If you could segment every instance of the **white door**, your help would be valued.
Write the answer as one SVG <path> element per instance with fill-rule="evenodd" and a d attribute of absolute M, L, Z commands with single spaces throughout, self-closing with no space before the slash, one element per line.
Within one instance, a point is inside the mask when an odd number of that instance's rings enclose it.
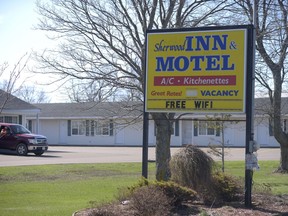
<path fill-rule="evenodd" d="M 114 127 L 116 128 L 115 133 L 115 144 L 118 145 L 124 145 L 125 143 L 125 127 L 118 127 L 120 126 L 116 127 L 118 126 Z"/>

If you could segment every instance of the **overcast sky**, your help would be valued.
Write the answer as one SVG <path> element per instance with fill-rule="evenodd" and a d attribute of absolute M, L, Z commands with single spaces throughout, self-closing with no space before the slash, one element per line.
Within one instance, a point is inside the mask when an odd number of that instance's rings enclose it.
<path fill-rule="evenodd" d="M 36 0 L 0 0 L 0 64 L 6 61 L 12 66 L 26 53 L 31 53 L 31 51 L 43 50 L 45 47 L 49 47 L 49 43 L 50 41 L 46 38 L 45 33 L 34 29 L 38 22 L 39 16 L 36 11 Z M 29 77 L 29 85 L 36 85 L 40 84 L 41 80 L 47 79 L 44 77 L 39 78 L 35 76 L 31 78 L 31 74 L 26 73 L 21 76 L 24 78 Z M 55 97 L 55 91 L 51 102 L 61 102 L 62 98 L 58 97 Z M 56 87 L 51 87 L 50 90 L 52 91 Z M 39 86 L 39 88 L 43 88 L 43 86 Z M 46 85 L 44 89 L 48 89 Z"/>

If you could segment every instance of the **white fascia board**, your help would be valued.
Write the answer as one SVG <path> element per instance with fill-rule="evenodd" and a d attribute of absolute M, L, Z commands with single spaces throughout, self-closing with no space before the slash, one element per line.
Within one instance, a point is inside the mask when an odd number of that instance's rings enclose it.
<path fill-rule="evenodd" d="M 9 109 L 5 110 L 7 109 L 3 109 L 1 113 L 2 114 L 6 113 L 9 114 L 16 114 L 14 113 L 21 114 L 37 114 L 41 113 L 41 110 L 39 109 L 35 109 L 31 110 L 33 109 L 25 110 L 20 110 L 22 109 L 18 110 Z"/>
<path fill-rule="evenodd" d="M 101 116 L 84 116 L 74 117 L 76 116 L 71 117 L 67 116 L 69 117 L 41 117 L 41 115 L 39 115 L 38 119 L 49 120 L 71 120 L 76 119 L 74 120 L 85 119 L 121 119 L 138 118 L 134 116 L 120 116 L 122 117 L 118 116 L 108 117 L 103 116 L 99 117 Z M 36 116 L 28 116 L 25 118 L 30 119 L 36 119 Z"/>

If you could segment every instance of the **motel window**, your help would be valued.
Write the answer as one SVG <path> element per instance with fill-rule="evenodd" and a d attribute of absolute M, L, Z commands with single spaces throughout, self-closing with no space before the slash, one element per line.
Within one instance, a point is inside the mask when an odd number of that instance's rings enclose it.
<path fill-rule="evenodd" d="M 72 120 L 71 123 L 71 127 L 72 135 L 85 135 L 85 133 L 86 121 L 84 120 Z"/>
<path fill-rule="evenodd" d="M 101 121 L 95 121 L 94 124 L 95 135 L 109 135 L 110 129 L 110 122 L 108 121 L 103 120 Z"/>
<path fill-rule="evenodd" d="M 98 136 L 101 135 L 109 136 L 113 136 L 113 121 L 111 120 L 68 120 L 68 136 L 75 135 Z"/>
<path fill-rule="evenodd" d="M 213 123 L 206 121 L 199 121 L 198 124 L 199 131 L 199 135 L 215 135 L 215 127 Z"/>
<path fill-rule="evenodd" d="M 96 122 L 93 120 L 91 120 L 90 123 L 90 128 L 89 126 L 90 130 L 90 134 L 89 132 L 87 133 L 91 135 L 89 136 L 94 136 L 95 134 L 95 130 Z"/>
<path fill-rule="evenodd" d="M 0 116 L 0 122 L 7 123 L 16 123 L 17 125 L 18 121 L 18 117 L 16 116 Z"/>

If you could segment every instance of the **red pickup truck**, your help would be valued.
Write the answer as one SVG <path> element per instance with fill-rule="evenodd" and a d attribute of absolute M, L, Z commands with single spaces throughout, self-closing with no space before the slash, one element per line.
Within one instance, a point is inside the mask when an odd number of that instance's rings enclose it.
<path fill-rule="evenodd" d="M 33 134 L 27 129 L 23 126 L 18 124 L 2 123 L 0 123 L 0 148 L 3 149 L 14 150 L 19 155 L 24 156 L 31 152 L 38 156 L 42 155 L 44 152 L 48 150 L 48 146 L 47 139 L 45 136 L 41 135 Z"/>

